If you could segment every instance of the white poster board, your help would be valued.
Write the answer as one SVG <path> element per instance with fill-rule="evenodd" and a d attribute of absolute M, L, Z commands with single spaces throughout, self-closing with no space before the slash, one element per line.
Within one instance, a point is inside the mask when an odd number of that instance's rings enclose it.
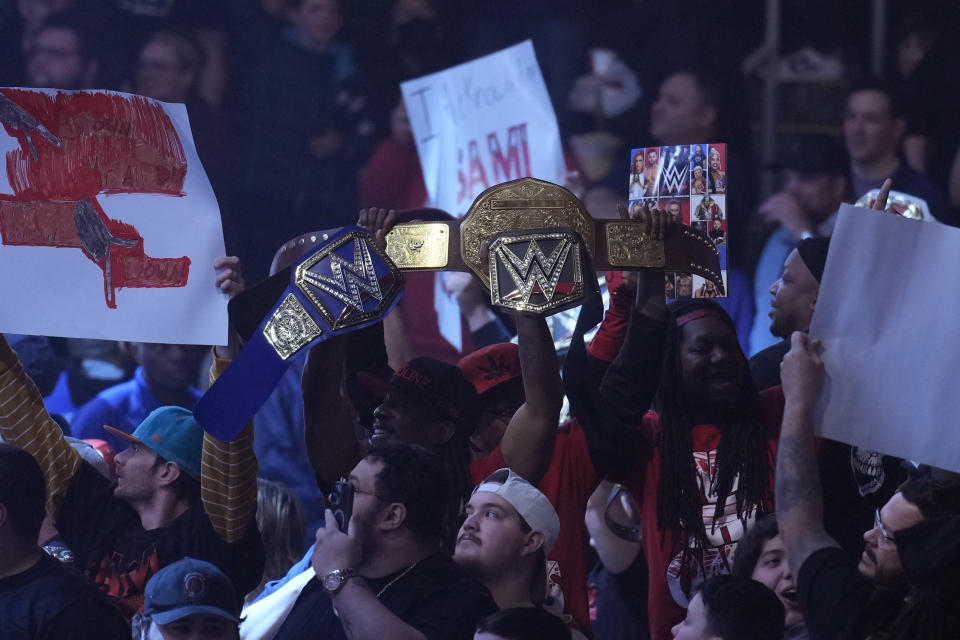
<path fill-rule="evenodd" d="M 490 186 L 522 177 L 534 177 L 559 184 L 563 184 L 566 173 L 558 125 L 531 41 L 525 41 L 506 49 L 439 72 L 403 83 L 401 88 L 414 135 L 431 205 L 459 216 L 464 215 L 476 196 Z"/>
<path fill-rule="evenodd" d="M 960 407 L 960 358 L 956 349 L 960 342 L 960 290 L 943 274 L 960 273 L 960 230 L 933 222 L 921 222 L 844 204 L 837 218 L 810 333 L 825 343 L 826 382 L 817 410 L 817 434 L 871 450 L 960 472 L 960 429 L 956 428 Z"/>
<path fill-rule="evenodd" d="M 227 336 L 227 298 L 215 286 L 214 260 L 225 253 L 219 210 L 211 185 L 197 155 L 184 105 L 162 103 L 138 96 L 112 92 L 69 92 L 48 90 L 0 89 L 0 153 L 5 165 L 0 182 L 0 332 L 186 344 L 225 344 Z"/>

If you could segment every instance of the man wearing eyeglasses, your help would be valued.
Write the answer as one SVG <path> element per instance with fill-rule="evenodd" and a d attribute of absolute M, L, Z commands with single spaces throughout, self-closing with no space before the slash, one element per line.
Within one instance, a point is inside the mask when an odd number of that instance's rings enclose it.
<path fill-rule="evenodd" d="M 895 625 L 909 625 L 912 613 L 907 603 L 914 593 L 912 582 L 917 574 L 916 567 L 905 566 L 904 555 L 909 552 L 914 561 L 925 552 L 914 533 L 915 527 L 941 517 L 960 514 L 960 483 L 955 475 L 937 470 L 928 476 L 913 474 L 875 514 L 874 526 L 863 534 L 864 549 L 859 561 L 844 552 L 823 526 L 823 498 L 818 475 L 813 429 L 813 412 L 823 380 L 822 343 L 804 333 L 794 332 L 791 338 L 791 349 L 783 360 L 781 376 L 785 399 L 785 408 L 779 443 L 775 480 L 777 519 L 790 566 L 798 568 L 797 581 L 800 604 L 811 638 L 859 638 L 884 636 Z M 906 545 L 898 539 L 902 536 L 910 541 Z M 909 634 L 897 637 L 922 637 Z"/>
<path fill-rule="evenodd" d="M 469 640 L 478 621 L 497 609 L 488 591 L 441 550 L 443 518 L 450 487 L 442 459 L 420 447 L 382 438 L 372 443 L 363 459 L 355 466 L 347 480 L 353 497 L 349 515 L 344 514 L 345 531 L 332 510 L 325 511 L 325 525 L 318 529 L 311 562 L 315 575 L 310 576 L 274 635 L 260 633 L 262 623 L 269 627 L 276 622 L 260 619 L 249 609 L 244 612 L 243 637 L 271 637 L 275 640 L 321 640 L 384 638 L 403 640 Z M 264 607 L 265 616 L 277 618 L 277 607 Z M 282 603 L 285 594 L 278 592 L 270 596 Z"/>

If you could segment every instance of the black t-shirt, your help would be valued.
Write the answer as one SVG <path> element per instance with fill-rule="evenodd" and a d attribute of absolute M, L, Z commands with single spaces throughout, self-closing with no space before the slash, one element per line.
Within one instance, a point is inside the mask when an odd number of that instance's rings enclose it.
<path fill-rule="evenodd" d="M 878 616 L 870 612 L 882 613 L 885 619 L 892 619 L 903 604 L 903 594 L 878 590 L 858 569 L 857 559 L 837 547 L 827 547 L 816 551 L 808 557 L 801 567 L 798 577 L 798 591 L 800 607 L 805 619 L 810 638 L 814 640 L 833 640 L 860 639 L 865 637 L 867 627 L 877 624 Z"/>
<path fill-rule="evenodd" d="M 0 637 L 4 640 L 129 640 L 131 631 L 117 608 L 81 573 L 60 563 L 44 553 L 39 561 L 27 571 L 0 580 Z"/>
<path fill-rule="evenodd" d="M 780 385 L 780 365 L 785 355 L 790 349 L 790 340 L 784 340 L 764 349 L 752 356 L 749 361 L 749 367 L 757 390 L 762 391 L 772 387 Z"/>
<path fill-rule="evenodd" d="M 387 588 L 379 598 L 380 602 L 399 618 L 422 633 L 430 640 L 471 640 L 478 622 L 484 617 L 497 611 L 496 605 L 488 591 L 444 554 L 436 554 L 423 560 L 412 570 Z M 313 578 L 304 588 L 274 640 L 335 640 L 346 639 L 341 622 L 334 611 L 330 597 L 324 592 L 317 578 Z M 373 593 L 377 593 L 403 572 L 399 572 L 386 578 L 365 581 Z"/>
<path fill-rule="evenodd" d="M 113 497 L 114 486 L 89 465 L 83 462 L 72 479 L 66 496 L 56 516 L 56 525 L 62 537 L 74 552 L 76 567 L 84 571 L 100 589 L 115 599 L 128 620 L 142 609 L 145 584 L 159 569 L 186 556 L 205 560 L 219 567 L 230 579 L 240 599 L 259 584 L 264 566 L 264 550 L 255 519 L 251 518 L 243 537 L 237 543 L 227 544 L 215 531 L 199 500 L 166 527 L 147 531 L 142 527 L 138 514 L 126 502 Z"/>

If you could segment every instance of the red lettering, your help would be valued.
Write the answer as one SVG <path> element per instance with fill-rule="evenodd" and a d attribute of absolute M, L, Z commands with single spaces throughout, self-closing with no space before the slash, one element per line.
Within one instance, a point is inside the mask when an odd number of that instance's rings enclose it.
<path fill-rule="evenodd" d="M 496 132 L 490 133 L 487 137 L 495 179 L 498 183 L 530 175 L 530 163 L 526 127 L 526 123 L 510 127 L 507 134 L 507 153 L 505 158 L 502 152 L 500 143 Z"/>
<path fill-rule="evenodd" d="M 490 187 L 481 157 L 479 147 L 476 141 L 470 141 L 468 147 L 469 169 L 469 173 L 468 196 L 472 199 L 480 192 Z M 478 184 L 482 187 L 479 191 L 475 189 Z"/>

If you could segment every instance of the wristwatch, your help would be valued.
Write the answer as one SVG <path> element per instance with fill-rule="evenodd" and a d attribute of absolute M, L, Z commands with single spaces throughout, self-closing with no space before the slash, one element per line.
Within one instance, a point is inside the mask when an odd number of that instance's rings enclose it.
<path fill-rule="evenodd" d="M 331 596 L 335 595 L 341 591 L 348 579 L 359 575 L 355 569 L 336 569 L 323 576 L 321 580 L 321 585 L 324 592 Z"/>

